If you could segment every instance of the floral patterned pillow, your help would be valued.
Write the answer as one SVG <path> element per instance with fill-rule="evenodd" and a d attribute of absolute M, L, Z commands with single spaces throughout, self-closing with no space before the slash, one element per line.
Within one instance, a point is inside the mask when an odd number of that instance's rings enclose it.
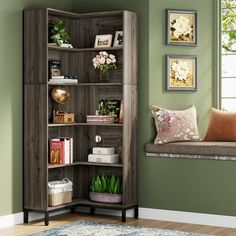
<path fill-rule="evenodd" d="M 154 144 L 162 144 L 170 142 L 183 141 L 190 141 L 199 140 L 199 136 L 197 124 L 196 114 L 196 110 L 195 106 L 192 106 L 187 109 L 183 110 L 169 110 L 152 105 L 150 109 L 155 120 L 156 129 L 157 131 L 157 135 L 154 141 Z"/>

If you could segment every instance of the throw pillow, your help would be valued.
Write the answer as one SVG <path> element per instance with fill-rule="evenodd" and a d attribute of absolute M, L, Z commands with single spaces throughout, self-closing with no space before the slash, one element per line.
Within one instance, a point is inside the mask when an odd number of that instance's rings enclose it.
<path fill-rule="evenodd" d="M 187 109 L 183 110 L 169 110 L 152 105 L 150 109 L 155 120 L 156 129 L 157 131 L 157 135 L 155 139 L 154 144 L 162 144 L 170 142 L 181 141 L 188 141 L 199 140 L 199 136 L 197 124 L 196 114 L 196 110 L 195 106 L 192 106 Z"/>
<path fill-rule="evenodd" d="M 236 112 L 231 112 L 223 111 L 213 108 L 212 107 L 211 112 L 210 121 L 206 135 L 204 139 L 206 141 L 236 141 Z"/>

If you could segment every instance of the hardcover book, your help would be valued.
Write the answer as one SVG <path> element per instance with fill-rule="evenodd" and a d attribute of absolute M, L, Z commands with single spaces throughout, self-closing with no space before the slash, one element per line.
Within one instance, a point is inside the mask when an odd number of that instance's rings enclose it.
<path fill-rule="evenodd" d="M 69 164 L 73 163 L 73 138 L 67 137 L 57 137 L 59 138 L 54 138 L 50 140 L 50 164 Z"/>
<path fill-rule="evenodd" d="M 62 141 L 51 140 L 50 143 L 50 163 L 53 164 L 63 164 L 64 162 L 64 142 Z"/>

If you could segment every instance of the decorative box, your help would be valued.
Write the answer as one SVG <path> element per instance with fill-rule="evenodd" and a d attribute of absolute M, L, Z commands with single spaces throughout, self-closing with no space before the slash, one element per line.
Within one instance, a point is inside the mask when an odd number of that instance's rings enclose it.
<path fill-rule="evenodd" d="M 61 181 L 54 181 L 48 182 L 48 205 L 51 206 L 55 206 L 72 202 L 72 196 L 73 188 L 72 190 L 73 183 L 68 179 L 66 178 Z"/>
<path fill-rule="evenodd" d="M 119 154 L 105 154 L 107 155 L 103 154 L 89 154 L 88 157 L 88 162 L 106 163 L 119 163 Z"/>
<path fill-rule="evenodd" d="M 115 148 L 113 147 L 94 147 L 92 152 L 94 153 L 92 154 L 103 154 L 108 155 L 115 154 Z"/>
<path fill-rule="evenodd" d="M 53 123 L 74 123 L 75 121 L 74 116 L 75 118 L 75 113 L 70 113 L 60 112 L 56 112 L 58 113 L 53 113 Z"/>

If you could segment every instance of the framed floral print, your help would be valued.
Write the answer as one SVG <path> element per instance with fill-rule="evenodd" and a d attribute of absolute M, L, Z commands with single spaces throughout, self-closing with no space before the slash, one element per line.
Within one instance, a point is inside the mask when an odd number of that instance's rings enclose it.
<path fill-rule="evenodd" d="M 167 45 L 176 45 L 193 46 L 197 46 L 197 11 L 193 10 L 177 10 L 167 9 L 166 12 L 166 18 L 167 24 L 166 22 L 167 27 L 166 32 L 166 41 Z"/>
<path fill-rule="evenodd" d="M 166 55 L 166 88 L 168 91 L 171 90 L 192 91 L 197 90 L 197 56 L 193 55 Z"/>

